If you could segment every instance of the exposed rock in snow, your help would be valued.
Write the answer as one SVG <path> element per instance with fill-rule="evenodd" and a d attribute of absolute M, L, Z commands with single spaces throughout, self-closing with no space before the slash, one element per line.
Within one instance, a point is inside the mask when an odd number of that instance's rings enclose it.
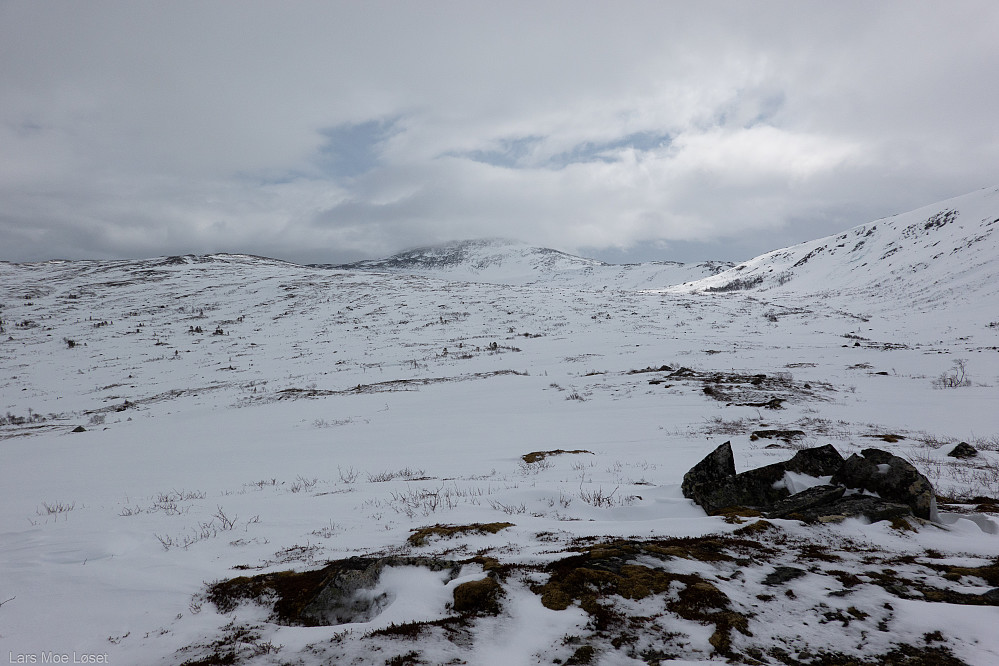
<path fill-rule="evenodd" d="M 928 479 L 902 458 L 878 449 L 865 449 L 860 456 L 855 454 L 844 460 L 832 445 L 800 450 L 790 460 L 735 474 L 730 444 L 726 442 L 693 467 L 684 477 L 683 492 L 711 514 L 721 514 L 742 508 L 764 511 L 769 517 L 792 518 L 813 522 L 862 515 L 873 521 L 892 520 L 911 515 L 926 519 L 935 519 L 935 494 Z M 876 497 L 855 494 L 857 490 L 875 493 Z M 801 477 L 815 479 L 811 485 Z M 822 477 L 829 480 L 822 484 Z"/>

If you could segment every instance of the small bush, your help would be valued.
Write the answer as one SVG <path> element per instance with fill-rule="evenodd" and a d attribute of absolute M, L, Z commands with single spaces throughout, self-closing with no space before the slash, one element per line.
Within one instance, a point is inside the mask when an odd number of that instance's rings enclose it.
<path fill-rule="evenodd" d="M 56 515 L 69 512 L 75 509 L 75 502 L 71 503 L 60 502 L 51 503 L 43 502 L 42 505 L 44 508 L 44 515 Z M 35 510 L 39 515 L 43 515 L 42 509 Z"/>
<path fill-rule="evenodd" d="M 940 388 L 954 388 L 970 386 L 971 382 L 966 370 L 966 359 L 956 359 L 951 369 L 943 373 L 933 381 L 934 385 Z"/>

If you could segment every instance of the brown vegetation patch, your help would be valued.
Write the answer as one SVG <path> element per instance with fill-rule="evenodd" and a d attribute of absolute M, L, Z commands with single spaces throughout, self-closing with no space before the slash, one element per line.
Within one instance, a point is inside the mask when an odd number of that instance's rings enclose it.
<path fill-rule="evenodd" d="M 782 664 L 789 666 L 968 666 L 967 663 L 955 657 L 947 647 L 919 647 L 908 645 L 900 645 L 883 655 L 873 656 L 867 659 L 835 652 L 817 651 L 801 651 L 796 655 L 777 647 L 768 650 L 768 655 Z"/>
<path fill-rule="evenodd" d="M 595 651 L 593 647 L 589 645 L 583 645 L 575 650 L 572 656 L 570 657 L 564 662 L 566 666 L 570 666 L 590 664 L 595 655 Z"/>
<path fill-rule="evenodd" d="M 947 565 L 928 565 L 933 568 L 944 572 L 944 578 L 953 581 L 958 581 L 964 576 L 984 579 L 990 585 L 994 587 L 999 587 L 999 559 L 990 565 L 978 567 L 962 567 Z"/>
<path fill-rule="evenodd" d="M 499 611 L 499 599 L 503 593 L 502 587 L 493 577 L 487 577 L 480 580 L 467 582 L 455 587 L 453 594 L 453 608 L 457 613 L 483 615 L 496 615 Z"/>
<path fill-rule="evenodd" d="M 416 639 L 426 632 L 436 628 L 443 629 L 446 637 L 453 642 L 459 636 L 463 634 L 460 629 L 465 628 L 468 622 L 466 618 L 458 617 L 449 617 L 435 620 L 407 622 L 398 624 L 392 623 L 387 627 L 369 632 L 369 636 L 376 637 L 390 637 L 410 639 Z"/>
<path fill-rule="evenodd" d="M 675 573 L 667 570 L 667 559 L 675 557 L 711 562 L 724 561 L 742 561 L 726 551 L 749 551 L 758 552 L 768 549 L 752 541 L 716 537 L 644 541 L 613 541 L 595 544 L 584 549 L 582 553 L 548 565 L 549 580 L 532 589 L 541 596 L 542 605 L 554 610 L 563 610 L 576 603 L 593 618 L 595 628 L 599 631 L 626 624 L 629 619 L 614 611 L 609 597 L 617 596 L 637 601 L 653 595 L 664 595 L 672 588 L 679 588 L 675 597 L 664 600 L 667 610 L 685 619 L 716 626 L 709 642 L 719 654 L 729 654 L 731 649 L 730 633 L 733 628 L 749 636 L 748 617 L 732 609 L 729 597 L 713 583 L 696 574 Z M 640 556 L 650 556 L 665 562 L 663 567 L 652 567 L 634 562 Z"/>
<path fill-rule="evenodd" d="M 877 439 L 890 443 L 896 443 L 901 441 L 905 439 L 905 437 L 901 435 L 890 433 L 884 434 L 877 434 L 865 435 L 865 437 Z"/>
<path fill-rule="evenodd" d="M 203 656 L 190 658 L 182 662 L 180 666 L 231 666 L 264 654 L 272 654 L 280 651 L 281 647 L 262 639 L 259 626 L 237 624 L 233 621 L 221 628 L 221 636 L 209 643 L 184 647 L 178 651 L 178 657 L 193 652 L 201 652 Z"/>
<path fill-rule="evenodd" d="M 593 455 L 593 451 L 583 450 L 569 450 L 555 449 L 557 450 L 531 452 L 522 456 L 522 458 L 526 463 L 531 464 L 541 461 L 550 456 L 568 454 L 589 454 Z"/>
<path fill-rule="evenodd" d="M 404 557 L 353 557 L 347 559 L 334 561 L 319 569 L 303 571 L 284 571 L 257 575 L 252 577 L 242 576 L 213 583 L 208 586 L 206 597 L 222 613 L 231 613 L 241 602 L 248 601 L 273 607 L 272 620 L 280 624 L 312 626 L 326 626 L 367 619 L 377 613 L 376 600 L 368 602 L 367 606 L 359 606 L 353 598 L 358 589 L 370 589 L 376 585 L 385 566 L 422 566 L 434 571 L 452 570 L 456 574 L 461 563 L 430 558 Z"/>
<path fill-rule="evenodd" d="M 448 525 L 437 525 L 415 529 L 406 541 L 411 545 L 417 547 L 425 545 L 431 537 L 448 538 L 458 535 L 471 533 L 488 534 L 494 534 L 506 528 L 513 527 L 514 523 L 504 522 L 483 523 L 456 526 Z"/>
<path fill-rule="evenodd" d="M 902 599 L 912 599 L 938 603 L 947 603 L 974 606 L 978 605 L 991 606 L 999 606 L 999 598 L 989 594 L 969 594 L 927 584 L 924 577 L 903 578 L 896 570 L 882 569 L 865 571 L 863 575 L 869 577 L 873 583 L 881 587 L 887 592 Z M 945 572 L 944 578 L 955 582 L 966 576 L 983 578 L 991 585 L 999 585 L 999 569 L 996 565 L 972 568 L 930 564 L 925 566 Z"/>
<path fill-rule="evenodd" d="M 734 535 L 749 537 L 756 536 L 768 532 L 780 532 L 781 529 L 767 520 L 761 519 L 732 531 Z"/>

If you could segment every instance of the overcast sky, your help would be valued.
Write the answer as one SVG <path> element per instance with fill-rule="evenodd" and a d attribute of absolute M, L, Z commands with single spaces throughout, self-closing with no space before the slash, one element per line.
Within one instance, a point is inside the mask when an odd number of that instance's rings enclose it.
<path fill-rule="evenodd" d="M 0 0 L 0 260 L 29 261 L 53 258 L 136 258 L 186 253 L 243 252 L 307 263 L 382 257 L 406 248 L 457 239 L 503 236 L 611 261 L 741 259 L 999 183 L 999 1 L 933 2 L 595 2 L 352 1 L 348 2 L 161 1 L 69 2 Z"/>

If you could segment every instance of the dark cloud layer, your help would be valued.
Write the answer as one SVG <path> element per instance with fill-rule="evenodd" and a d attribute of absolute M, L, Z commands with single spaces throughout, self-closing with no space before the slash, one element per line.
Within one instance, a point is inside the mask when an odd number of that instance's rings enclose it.
<path fill-rule="evenodd" d="M 411 246 L 453 239 L 501 235 L 619 261 L 642 259 L 739 259 L 999 182 L 999 142 L 996 132 L 999 8 L 994 2 L 642 2 L 620 3 L 294 2 L 0 2 L 0 259 L 131 257 L 221 251 L 248 252 L 310 263 L 380 256 Z"/>

